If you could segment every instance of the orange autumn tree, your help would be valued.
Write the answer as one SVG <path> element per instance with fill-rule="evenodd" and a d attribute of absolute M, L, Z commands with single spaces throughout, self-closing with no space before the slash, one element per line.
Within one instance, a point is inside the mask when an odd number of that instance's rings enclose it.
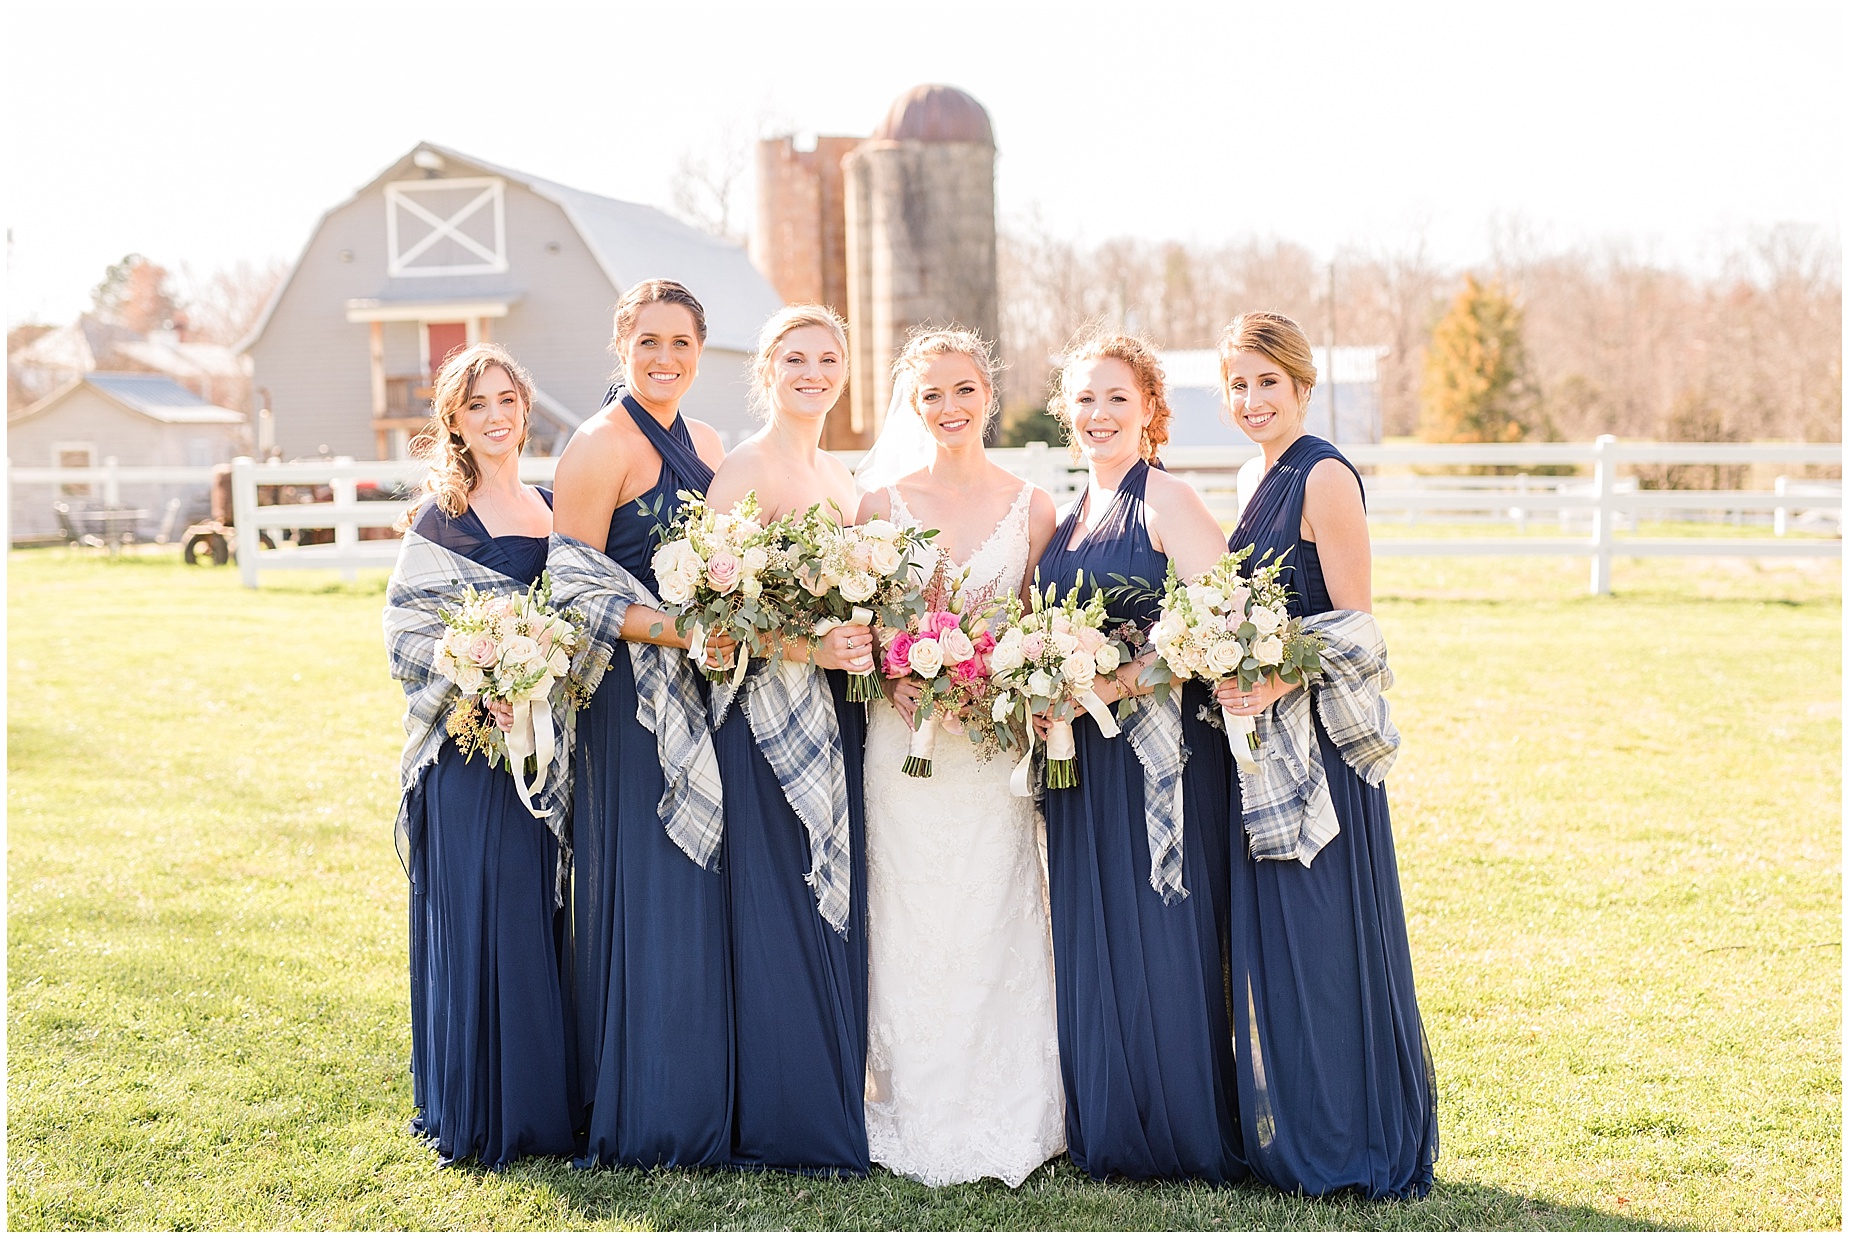
<path fill-rule="evenodd" d="M 1535 427 L 1538 404 L 1523 338 L 1523 316 L 1520 307 L 1496 282 L 1482 283 L 1472 274 L 1433 331 L 1424 366 L 1419 431 L 1422 441 L 1440 443 L 1496 443 L 1520 441 Z"/>

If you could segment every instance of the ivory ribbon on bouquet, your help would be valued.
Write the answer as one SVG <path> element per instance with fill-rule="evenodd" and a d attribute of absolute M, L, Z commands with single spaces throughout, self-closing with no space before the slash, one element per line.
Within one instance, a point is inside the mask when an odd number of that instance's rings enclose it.
<path fill-rule="evenodd" d="M 556 739 L 550 704 L 542 699 L 543 708 L 535 711 L 532 699 L 524 699 L 513 704 L 513 728 L 505 734 L 505 743 L 517 791 L 523 804 L 534 817 L 545 820 L 549 813 L 544 807 L 534 807 L 533 798 L 545 784 L 547 772 L 556 753 Z M 526 773 L 526 762 L 529 757 L 537 757 L 535 776 L 529 784 Z"/>
<path fill-rule="evenodd" d="M 1229 748 L 1239 768 L 1254 772 L 1257 768 L 1256 722 L 1253 717 L 1236 715 L 1221 706 L 1221 712 Z"/>
<path fill-rule="evenodd" d="M 703 626 L 696 623 L 690 628 L 690 642 L 688 650 L 688 657 L 696 666 L 704 668 L 706 657 L 706 631 Z M 734 651 L 734 664 L 728 684 L 731 690 L 736 691 L 747 672 L 749 659 L 748 652 L 740 649 Z"/>
<path fill-rule="evenodd" d="M 1050 720 L 1046 739 L 1048 760 L 1071 760 L 1077 755 L 1072 720 Z M 1077 703 L 1098 725 L 1101 735 L 1108 739 L 1119 735 L 1120 729 L 1111 707 L 1101 700 L 1094 691 L 1088 689 L 1077 697 Z M 1023 757 L 1011 773 L 1010 788 L 1015 796 L 1023 798 L 1031 797 L 1033 793 L 1031 771 L 1036 742 L 1030 719 L 1027 748 Z"/>

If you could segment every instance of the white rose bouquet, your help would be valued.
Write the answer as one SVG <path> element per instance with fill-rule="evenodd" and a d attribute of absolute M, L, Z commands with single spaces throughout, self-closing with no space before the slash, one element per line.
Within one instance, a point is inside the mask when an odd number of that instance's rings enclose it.
<path fill-rule="evenodd" d="M 882 659 L 883 673 L 893 680 L 915 675 L 924 685 L 913 719 L 913 735 L 902 771 L 915 777 L 930 777 L 938 729 L 967 736 L 983 760 L 1016 741 L 1008 712 L 996 713 L 997 694 L 987 657 L 997 644 L 988 624 L 1002 607 L 995 599 L 965 595 L 960 588 L 965 572 L 950 580 L 941 562 L 921 592 L 919 608 L 909 616 L 905 626 L 889 636 Z"/>
<path fill-rule="evenodd" d="M 1080 710 L 1091 715 L 1107 739 L 1120 732 L 1112 710 L 1093 692 L 1095 677 L 1112 673 L 1133 656 L 1127 643 L 1107 631 L 1106 597 L 1095 586 L 1082 604 L 1083 577 L 1063 599 L 1055 602 L 1056 585 L 1032 592 L 1033 607 L 1024 613 L 1019 599 L 1010 600 L 1008 621 L 989 656 L 992 680 L 1000 691 L 993 708 L 996 720 L 1015 714 L 1031 730 L 1030 716 L 1043 713 L 1049 718 L 1047 784 L 1050 789 L 1078 786 L 1073 723 Z M 1016 772 L 1015 791 L 1025 796 L 1026 771 L 1032 750 Z"/>
<path fill-rule="evenodd" d="M 1278 579 L 1284 565 L 1277 559 L 1246 572 L 1241 571 L 1253 548 L 1227 553 L 1193 583 L 1181 583 L 1170 564 L 1160 617 L 1149 634 L 1159 660 L 1152 672 L 1154 679 L 1218 681 L 1236 680 L 1245 693 L 1272 674 L 1288 683 L 1302 684 L 1320 672 L 1321 639 L 1303 630 L 1302 620 L 1288 616 L 1288 591 Z M 1221 710 L 1230 749 L 1241 766 L 1253 767 L 1258 744 L 1254 720 Z"/>
<path fill-rule="evenodd" d="M 714 634 L 729 634 L 745 651 L 758 647 L 760 634 L 783 628 L 786 618 L 779 603 L 789 562 L 774 533 L 759 522 L 756 492 L 749 492 L 730 512 L 711 509 L 700 494 L 681 491 L 682 505 L 671 524 L 655 527 L 660 543 L 651 561 L 659 598 L 681 634 L 691 633 L 690 656 L 711 680 L 742 679 L 748 659 L 739 655 L 731 668 L 713 668 L 706 665 L 705 644 Z"/>
<path fill-rule="evenodd" d="M 890 628 L 902 627 L 920 598 L 913 571 L 914 553 L 926 543 L 925 534 L 879 518 L 857 526 L 844 526 L 823 511 L 819 502 L 804 513 L 787 515 L 770 528 L 789 558 L 789 579 L 780 600 L 794 631 L 809 631 L 819 638 L 838 625 L 879 623 Z M 852 701 L 872 701 L 880 695 L 880 674 L 878 670 L 849 677 L 848 699 Z"/>
<path fill-rule="evenodd" d="M 583 704 L 586 694 L 570 671 L 582 641 L 582 617 L 552 607 L 550 577 L 545 575 L 523 594 L 483 594 L 468 586 L 458 604 L 438 612 L 446 628 L 436 647 L 434 670 L 455 683 L 462 698 L 447 718 L 447 730 L 466 758 L 483 752 L 493 767 L 506 760 L 523 802 L 531 810 L 538 779 L 552 762 L 557 741 L 553 731 L 550 700 L 554 690 L 566 692 L 570 711 Z M 509 704 L 514 715 L 511 730 L 504 732 L 493 722 L 490 704 Z M 531 782 L 526 769 L 530 760 L 536 766 Z"/>

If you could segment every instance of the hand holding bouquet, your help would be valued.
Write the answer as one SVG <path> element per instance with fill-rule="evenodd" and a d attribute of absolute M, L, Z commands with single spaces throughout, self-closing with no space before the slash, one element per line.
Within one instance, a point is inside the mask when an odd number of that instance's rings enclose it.
<path fill-rule="evenodd" d="M 1055 602 L 1056 585 L 1032 592 L 1033 608 L 1023 615 L 1020 601 L 1011 599 L 1008 622 L 989 657 L 993 680 L 1001 692 L 993 706 L 996 718 L 1017 711 L 1031 728 L 1030 715 L 1045 715 L 1049 721 L 1047 786 L 1054 789 L 1078 786 L 1073 722 L 1080 710 L 1091 715 L 1106 738 L 1117 736 L 1119 729 L 1111 708 L 1094 693 L 1095 676 L 1111 673 L 1133 656 L 1126 642 L 1107 634 L 1106 602 L 1103 592 L 1093 587 L 1086 602 L 1078 601 L 1084 590 L 1082 577 L 1062 600 Z M 1016 792 L 1025 795 L 1025 770 L 1017 770 Z"/>
<path fill-rule="evenodd" d="M 730 512 L 713 510 L 697 493 L 681 491 L 683 505 L 669 526 L 656 526 L 661 543 L 651 560 L 659 598 L 681 634 L 691 634 L 689 653 L 711 681 L 742 680 L 747 659 L 735 654 L 732 668 L 708 666 L 706 644 L 721 633 L 749 650 L 759 644 L 759 635 L 782 628 L 786 619 L 777 603 L 788 562 L 772 532 L 759 523 L 755 491 L 747 494 Z"/>
<path fill-rule="evenodd" d="M 962 576 L 950 581 L 941 561 L 921 593 L 922 608 L 909 616 L 905 627 L 892 634 L 884 653 L 881 667 L 889 679 L 917 676 L 924 686 L 912 721 L 913 735 L 902 771 L 915 777 L 930 777 L 938 728 L 968 736 L 983 756 L 1011 745 L 1013 737 L 1005 713 L 998 717 L 993 706 L 998 692 L 992 681 L 987 656 L 996 645 L 987 623 L 1000 607 L 991 600 L 967 597 L 960 590 Z"/>
<path fill-rule="evenodd" d="M 485 595 L 467 587 L 459 605 L 440 611 L 446 630 L 437 643 L 435 670 L 455 682 L 463 697 L 447 719 L 447 730 L 466 758 L 483 752 L 493 766 L 506 759 L 524 805 L 537 816 L 531 799 L 556 750 L 549 698 L 561 681 L 573 707 L 582 704 L 579 685 L 568 674 L 582 641 L 580 623 L 550 606 L 550 579 L 542 575 L 540 582 L 523 593 Z M 493 721 L 494 706 L 511 707 L 512 725 L 505 731 Z M 533 780 L 527 779 L 528 758 L 536 762 Z"/>
<path fill-rule="evenodd" d="M 870 626 L 876 619 L 887 627 L 902 627 L 920 595 L 911 570 L 915 551 L 924 545 L 926 535 L 879 518 L 858 526 L 844 526 L 823 512 L 819 502 L 802 514 L 792 514 L 777 521 L 770 529 L 788 556 L 790 583 L 781 597 L 791 628 L 821 637 L 843 624 Z M 849 678 L 848 700 L 869 702 L 880 696 L 880 675 L 877 667 Z"/>
<path fill-rule="evenodd" d="M 1288 616 L 1288 591 L 1278 579 L 1284 565 L 1277 559 L 1242 574 L 1241 569 L 1253 550 L 1249 547 L 1226 554 L 1194 583 L 1181 583 L 1170 564 L 1161 614 L 1150 635 L 1163 669 L 1176 680 L 1236 681 L 1243 693 L 1273 675 L 1287 683 L 1300 684 L 1320 672 L 1320 639 L 1303 631 L 1302 620 Z M 1239 764 L 1253 767 L 1258 744 L 1254 720 L 1222 710 L 1229 746 Z"/>

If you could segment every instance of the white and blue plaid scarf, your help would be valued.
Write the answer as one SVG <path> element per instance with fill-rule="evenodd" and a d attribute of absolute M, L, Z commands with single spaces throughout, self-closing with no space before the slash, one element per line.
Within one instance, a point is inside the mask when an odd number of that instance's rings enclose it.
<path fill-rule="evenodd" d="M 1368 785 L 1379 786 L 1391 768 L 1401 741 L 1383 694 L 1394 684 L 1379 624 L 1370 613 L 1342 609 L 1306 618 L 1305 629 L 1323 637 L 1322 673 L 1310 688 L 1288 694 L 1257 717 L 1257 769 L 1240 769 L 1244 825 L 1253 859 L 1298 862 L 1306 868 L 1339 831 L 1311 713 L 1314 708 L 1344 759 Z"/>
<path fill-rule="evenodd" d="M 1189 896 L 1182 880 L 1184 818 L 1182 772 L 1190 755 L 1182 733 L 1181 688 L 1177 684 L 1162 702 L 1144 698 L 1125 722 L 1125 733 L 1143 767 L 1147 838 L 1150 856 L 1150 884 L 1167 906 Z"/>
<path fill-rule="evenodd" d="M 815 892 L 818 912 L 836 933 L 847 936 L 852 880 L 850 832 L 844 753 L 833 699 L 825 673 L 813 664 L 777 659 L 751 674 L 743 686 L 742 708 L 758 746 L 782 786 L 789 805 L 806 827 L 810 842 L 811 870 L 805 880 Z M 722 722 L 733 694 L 715 685 L 712 707 L 715 727 Z"/>
<path fill-rule="evenodd" d="M 586 617 L 587 643 L 578 656 L 579 672 L 587 693 L 596 690 L 619 642 L 627 645 L 635 680 L 640 723 L 655 736 L 664 784 L 657 812 L 668 837 L 695 863 L 708 870 L 715 866 L 723 833 L 723 796 L 718 765 L 696 673 L 682 649 L 645 642 L 623 642 L 619 632 L 629 605 L 660 609 L 661 603 L 636 577 L 592 546 L 555 532 L 549 542 L 547 565 L 555 607 L 579 609 Z M 567 752 L 576 736 L 563 730 L 560 720 Z"/>
<path fill-rule="evenodd" d="M 447 737 L 446 716 L 460 695 L 455 682 L 435 670 L 437 647 L 446 630 L 440 610 L 460 603 L 468 586 L 483 594 L 526 593 L 528 583 L 504 576 L 412 532 L 405 533 L 388 587 L 382 620 L 390 674 L 401 683 L 407 703 L 403 724 L 406 735 L 400 767 L 401 798 L 393 832 L 400 859 L 409 867 L 409 809 L 411 792 L 423 771 L 435 762 Z M 569 745 L 559 745 L 549 769 L 542 773 L 534 803 L 560 844 L 560 858 L 554 893 L 562 907 L 564 875 L 569 871 L 569 795 L 560 791 L 569 784 Z M 555 694 L 554 703 L 563 701 L 562 691 Z"/>

